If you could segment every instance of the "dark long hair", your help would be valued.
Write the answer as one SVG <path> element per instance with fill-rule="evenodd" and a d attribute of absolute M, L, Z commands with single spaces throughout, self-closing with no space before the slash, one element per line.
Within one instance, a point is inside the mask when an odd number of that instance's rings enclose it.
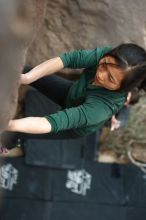
<path fill-rule="evenodd" d="M 124 43 L 126 44 L 122 44 L 114 48 L 104 55 L 105 56 L 112 56 L 116 61 L 119 67 L 124 71 L 126 76 L 122 82 L 120 89 L 124 90 L 125 91 L 130 91 L 134 89 L 135 88 L 140 89 L 144 89 L 146 92 L 146 51 L 141 47 L 135 44 L 129 43 Z"/>

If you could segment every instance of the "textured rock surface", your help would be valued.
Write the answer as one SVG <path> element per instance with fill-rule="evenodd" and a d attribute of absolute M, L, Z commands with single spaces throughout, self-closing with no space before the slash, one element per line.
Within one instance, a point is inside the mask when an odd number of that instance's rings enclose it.
<path fill-rule="evenodd" d="M 24 1 L 14 0 L 1 0 L 0 3 L 0 66 L 1 70 L 0 75 L 0 105 L 1 103 L 0 110 L 0 132 L 4 130 L 7 126 L 9 120 L 13 118 L 16 110 L 18 94 L 19 80 L 20 74 L 24 65 L 25 56 L 28 46 L 35 36 L 36 32 L 39 28 L 41 24 L 44 13 L 45 5 L 45 0 L 29 0 Z"/>
<path fill-rule="evenodd" d="M 146 1 L 144 0 L 139 1 L 135 0 L 90 0 L 54 0 L 52 1 L 48 0 L 47 11 L 43 26 L 37 38 L 30 48 L 27 58 L 28 62 L 34 65 L 38 64 L 44 60 L 58 55 L 62 52 L 72 49 L 87 48 L 92 48 L 97 46 L 101 46 L 109 44 L 112 45 L 116 45 L 122 42 L 133 42 L 145 46 L 146 42 L 146 16 L 145 11 L 146 5 Z"/>
<path fill-rule="evenodd" d="M 132 109 L 128 123 L 126 127 L 111 132 L 107 130 L 102 137 L 101 143 L 100 148 L 101 146 L 101 152 L 105 155 L 110 155 L 114 157 L 118 162 L 127 162 L 128 160 L 128 152 L 131 151 L 134 158 L 139 161 L 144 162 L 146 163 L 146 136 L 145 132 L 146 128 L 146 98 L 144 95 L 136 105 L 132 107 Z"/>

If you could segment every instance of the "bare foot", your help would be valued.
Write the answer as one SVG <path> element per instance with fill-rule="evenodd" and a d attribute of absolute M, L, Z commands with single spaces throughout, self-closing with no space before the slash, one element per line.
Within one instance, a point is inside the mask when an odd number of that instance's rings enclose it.
<path fill-rule="evenodd" d="M 5 147 L 1 147 L 0 150 L 0 156 L 1 158 L 8 157 L 19 157 L 24 156 L 24 152 L 23 152 L 22 148 L 18 147 L 15 147 L 11 149 L 10 150 Z"/>
<path fill-rule="evenodd" d="M 97 161 L 103 163 L 101 162 L 106 163 L 113 163 L 124 164 L 129 162 L 126 158 L 122 157 L 117 157 L 116 153 L 110 150 L 105 150 L 107 151 L 99 152 L 98 155 Z"/>

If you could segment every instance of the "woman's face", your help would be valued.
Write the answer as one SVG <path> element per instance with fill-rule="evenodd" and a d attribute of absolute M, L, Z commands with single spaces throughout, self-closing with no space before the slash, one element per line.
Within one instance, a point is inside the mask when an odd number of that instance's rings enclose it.
<path fill-rule="evenodd" d="M 100 60 L 99 65 L 97 69 L 95 78 L 94 83 L 94 85 L 100 86 L 110 90 L 117 90 L 120 88 L 123 78 L 124 80 L 125 75 L 123 71 L 117 66 L 115 65 L 117 64 L 114 58 L 109 56 L 106 56 Z"/>

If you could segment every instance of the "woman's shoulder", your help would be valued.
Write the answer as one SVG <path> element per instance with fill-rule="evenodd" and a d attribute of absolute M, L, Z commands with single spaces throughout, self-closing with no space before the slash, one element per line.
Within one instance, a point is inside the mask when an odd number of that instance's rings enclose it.
<path fill-rule="evenodd" d="M 94 99 L 95 103 L 97 99 L 97 103 L 99 102 L 105 104 L 103 105 L 107 105 L 110 108 L 114 110 L 115 113 L 123 106 L 125 102 L 127 97 L 127 93 L 122 91 L 114 91 L 110 90 L 100 87 L 98 87 L 94 93 L 95 94 L 90 94 L 93 99 L 94 96 Z"/>
<path fill-rule="evenodd" d="M 105 46 L 103 47 L 97 47 L 96 49 L 97 57 L 101 58 L 102 57 L 112 49 L 112 47 L 110 46 Z"/>

